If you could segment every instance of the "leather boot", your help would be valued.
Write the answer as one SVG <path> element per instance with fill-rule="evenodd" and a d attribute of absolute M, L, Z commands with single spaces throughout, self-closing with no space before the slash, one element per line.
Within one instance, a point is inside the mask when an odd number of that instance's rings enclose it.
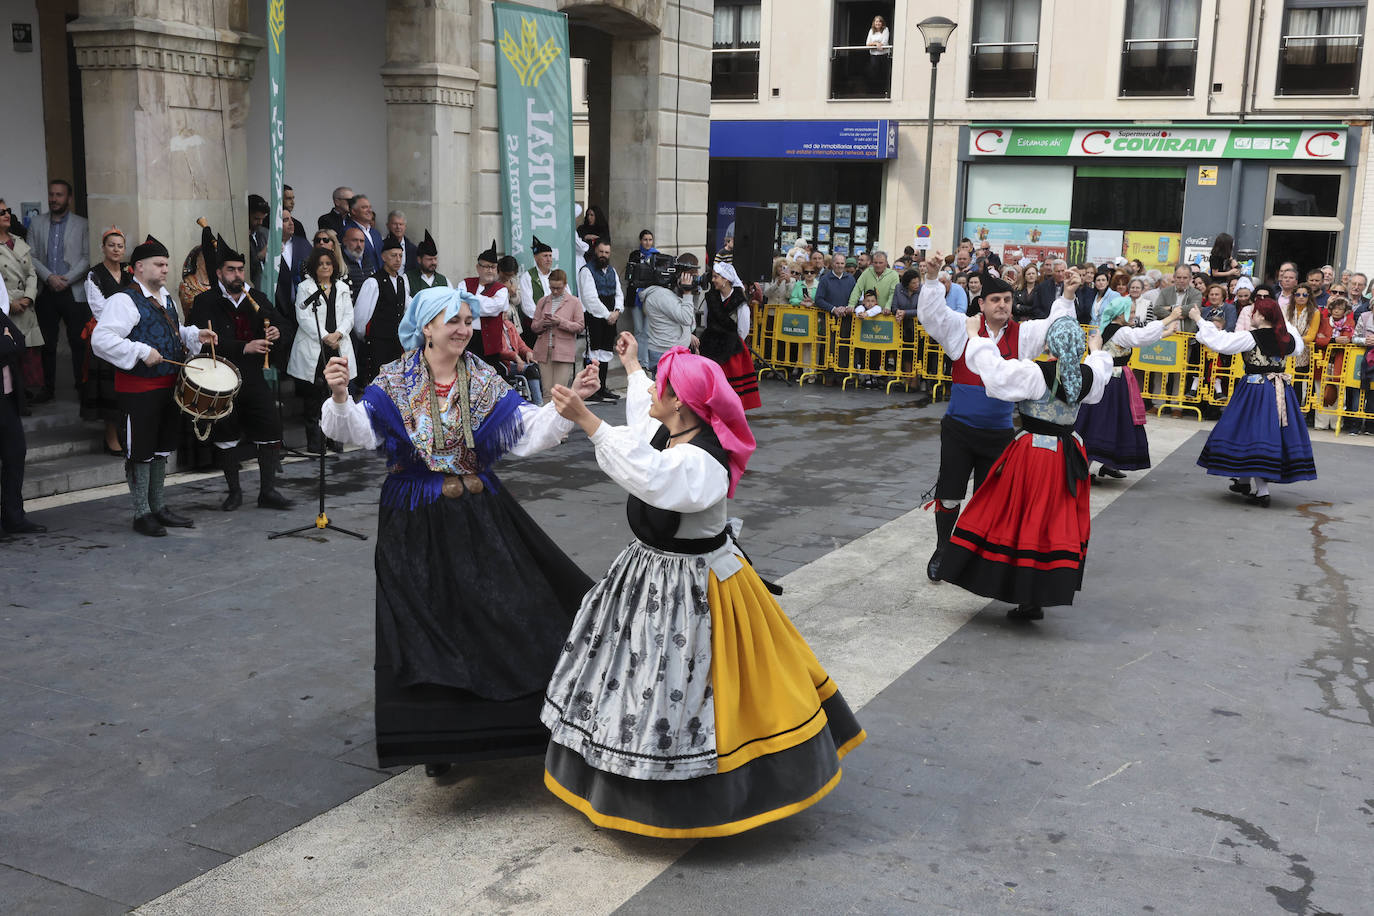
<path fill-rule="evenodd" d="M 945 548 L 951 537 L 956 525 L 959 513 L 958 509 L 946 509 L 937 501 L 935 508 L 935 521 L 937 529 L 937 545 L 928 563 L 927 571 L 928 577 L 931 581 L 939 581 L 939 567 Z"/>
<path fill-rule="evenodd" d="M 324 438 L 318 420 L 305 420 L 306 444 L 306 450 L 308 453 L 318 455 L 324 450 Z"/>
<path fill-rule="evenodd" d="M 242 492 L 240 482 L 240 464 L 237 458 L 232 454 L 232 450 L 217 450 L 217 457 L 226 481 L 228 492 L 221 505 L 223 511 L 233 511 L 242 506 Z"/>
<path fill-rule="evenodd" d="M 257 453 L 260 472 L 260 490 L 257 502 L 258 507 L 282 510 L 291 508 L 294 504 L 276 489 L 276 481 L 278 470 L 278 456 L 280 444 L 259 444 Z"/>

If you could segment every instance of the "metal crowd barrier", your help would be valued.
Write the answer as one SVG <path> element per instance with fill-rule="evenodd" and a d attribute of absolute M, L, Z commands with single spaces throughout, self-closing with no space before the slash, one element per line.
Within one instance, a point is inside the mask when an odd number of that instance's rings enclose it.
<path fill-rule="evenodd" d="M 886 380 L 885 390 L 928 382 L 933 400 L 945 398 L 952 383 L 951 362 L 940 346 L 913 317 L 901 322 L 889 314 L 866 319 L 834 319 L 823 311 L 808 307 L 776 304 L 758 308 L 750 339 L 760 378 L 771 371 L 785 378 L 790 370 L 802 370 L 800 384 L 826 371 L 843 375 L 842 388 L 864 376 Z M 1181 332 L 1133 352 L 1129 368 L 1141 374 L 1141 396 L 1151 401 L 1157 415 L 1169 407 L 1186 411 L 1201 419 L 1205 408 L 1223 408 L 1244 370 L 1243 355 L 1220 355 L 1198 344 L 1193 333 Z M 1332 345 L 1314 352 L 1308 366 L 1297 366 L 1291 357 L 1285 370 L 1293 381 L 1303 412 L 1313 411 L 1332 416 L 1334 429 L 1339 433 L 1346 421 L 1374 421 L 1374 381 L 1364 382 L 1365 346 Z M 1335 403 L 1324 405 L 1326 391 L 1336 388 Z"/>
<path fill-rule="evenodd" d="M 1309 403 L 1320 414 L 1333 417 L 1333 429 L 1339 436 L 1347 421 L 1359 421 L 1365 424 L 1374 420 L 1374 381 L 1364 381 L 1367 347 L 1350 344 L 1333 344 L 1313 354 L 1313 377 L 1321 380 L 1320 385 L 1313 385 L 1313 393 Z M 1324 404 L 1324 392 L 1329 387 L 1335 387 L 1335 403 L 1329 407 Z"/>
<path fill-rule="evenodd" d="M 911 332 L 907 334 L 902 322 L 890 315 L 881 315 L 871 318 L 846 317 L 839 321 L 834 343 L 830 368 L 843 375 L 842 388 L 864 376 L 886 380 L 885 390 L 890 392 L 894 385 L 909 385 L 917 382 L 918 346 L 914 319 Z"/>
<path fill-rule="evenodd" d="M 815 308 L 788 305 L 766 307 L 772 309 L 771 328 L 765 345 L 768 356 L 765 367 L 758 372 L 760 378 L 771 371 L 802 370 L 798 382 L 803 385 L 807 380 L 830 368 L 833 336 L 832 327 L 835 323 L 825 311 Z"/>

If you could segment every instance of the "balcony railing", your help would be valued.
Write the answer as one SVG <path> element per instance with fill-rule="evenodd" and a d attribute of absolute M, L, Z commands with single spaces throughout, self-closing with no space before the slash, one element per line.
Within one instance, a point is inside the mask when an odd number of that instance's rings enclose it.
<path fill-rule="evenodd" d="M 760 65 L 760 50 L 756 48 L 722 48 L 712 50 L 711 100 L 754 100 L 758 98 L 758 88 Z"/>
<path fill-rule="evenodd" d="M 1125 39 L 1124 44 L 1119 97 L 1146 96 L 1170 96 L 1191 97 L 1194 93 L 1198 47 L 1198 38 L 1179 38 Z"/>
<path fill-rule="evenodd" d="M 886 54 L 874 55 L 871 48 L 864 46 L 836 46 L 832 48 L 831 61 L 831 99 L 885 99 L 890 97 L 892 49 L 888 46 Z"/>
<path fill-rule="evenodd" d="M 968 98 L 1035 98 L 1038 61 L 1038 41 L 1022 42 L 976 42 L 971 46 Z"/>
<path fill-rule="evenodd" d="M 1284 35 L 1281 40 L 1276 95 L 1357 95 L 1361 50 L 1361 34 L 1325 34 L 1321 35 Z"/>

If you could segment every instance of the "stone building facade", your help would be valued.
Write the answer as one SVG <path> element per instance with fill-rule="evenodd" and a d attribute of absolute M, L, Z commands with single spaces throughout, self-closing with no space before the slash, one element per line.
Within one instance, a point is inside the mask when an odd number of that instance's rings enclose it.
<path fill-rule="evenodd" d="M 12 20 L 35 23 L 42 68 L 42 119 L 30 117 L 29 136 L 43 136 L 48 175 L 74 178 L 93 231 L 112 224 L 162 238 L 178 259 L 199 240 L 198 216 L 247 245 L 246 195 L 265 192 L 267 181 L 265 0 L 0 0 Z M 461 278 L 475 253 L 500 234 L 501 217 L 492 3 L 488 0 L 290 0 L 287 6 L 287 182 L 297 191 L 297 217 L 309 227 L 329 206 L 332 187 L 344 184 L 369 195 L 381 222 L 390 208 L 405 211 L 412 237 L 428 228 L 439 241 L 442 269 Z M 640 228 L 652 227 L 662 248 L 698 247 L 705 234 L 711 12 L 708 0 L 579 0 L 554 4 L 545 0 L 532 5 L 558 8 L 569 16 L 572 57 L 587 60 L 588 155 L 587 198 L 609 212 L 618 252 L 629 251 Z M 15 201 L 47 199 L 32 167 L 20 187 L 1 190 Z"/>

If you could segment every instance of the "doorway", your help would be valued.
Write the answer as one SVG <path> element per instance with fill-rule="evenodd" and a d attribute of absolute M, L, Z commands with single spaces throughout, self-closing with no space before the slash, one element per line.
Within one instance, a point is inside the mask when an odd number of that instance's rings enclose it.
<path fill-rule="evenodd" d="M 1309 269 L 1330 264 L 1335 265 L 1337 248 L 1340 233 L 1333 231 L 1319 231 L 1284 229 L 1272 229 L 1266 231 L 1262 277 L 1267 282 L 1273 282 L 1280 264 L 1291 260 L 1297 265 L 1299 277 L 1303 277 Z"/>

